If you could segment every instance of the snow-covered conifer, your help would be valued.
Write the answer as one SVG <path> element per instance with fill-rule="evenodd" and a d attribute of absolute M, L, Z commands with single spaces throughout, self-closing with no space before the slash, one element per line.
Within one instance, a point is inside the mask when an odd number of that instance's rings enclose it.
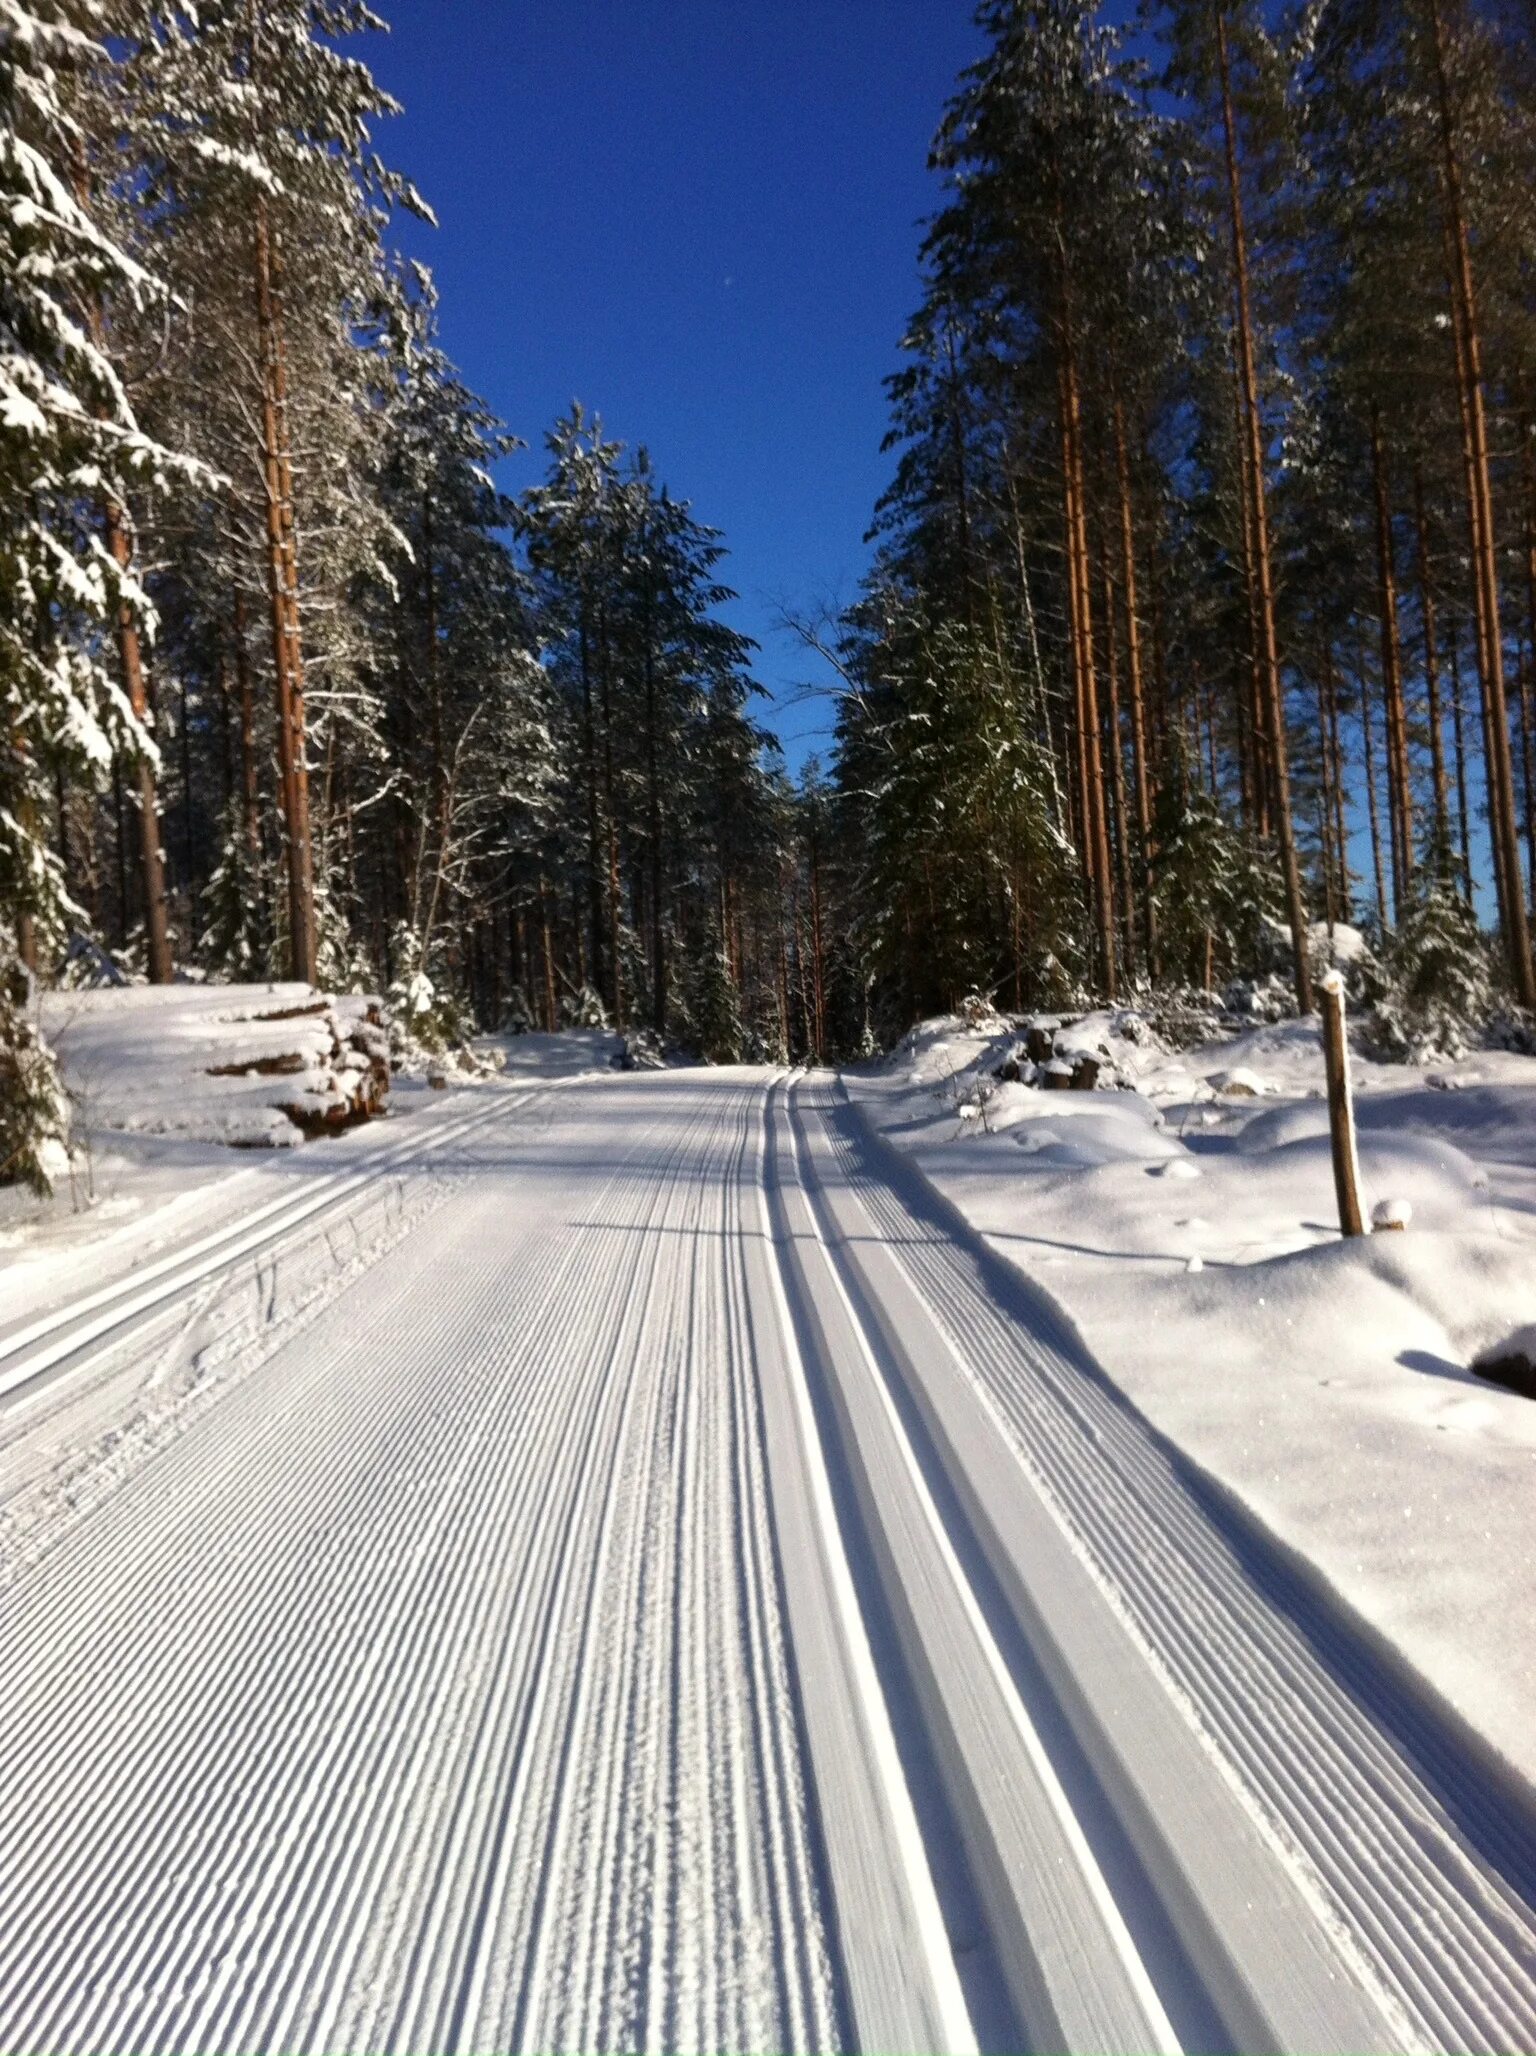
<path fill-rule="evenodd" d="M 153 760 L 154 746 L 117 673 L 110 631 L 117 622 L 148 623 L 149 607 L 131 568 L 103 539 L 102 509 L 165 481 L 175 466 L 168 452 L 142 433 L 121 380 L 92 331 L 92 315 L 110 295 L 142 303 L 158 297 L 154 281 L 92 218 L 72 182 L 81 134 L 71 110 L 83 75 L 110 61 L 90 32 L 100 26 L 95 8 L 52 0 L 0 0 L 0 994 L 0 1060 L 11 1075 L 21 1133 L 8 1134 L 6 1161 L 37 1181 L 45 1176 L 24 1137 L 49 1125 L 47 1058 L 22 1003 L 23 976 L 52 965 L 76 911 L 49 823 L 58 781 L 99 782 L 119 761 Z"/>

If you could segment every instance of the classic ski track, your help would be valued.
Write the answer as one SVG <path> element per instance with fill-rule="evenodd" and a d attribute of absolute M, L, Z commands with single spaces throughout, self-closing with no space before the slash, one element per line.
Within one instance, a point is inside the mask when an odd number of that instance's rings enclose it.
<path fill-rule="evenodd" d="M 272 1257 L 291 1245 L 294 1231 L 417 1158 L 471 1137 L 540 1096 L 532 1089 L 511 1099 L 500 1097 L 421 1134 L 389 1139 L 345 1169 L 328 1173 L 222 1227 L 135 1268 L 127 1276 L 54 1310 L 0 1342 L 0 1449 L 34 1427 L 34 1409 L 54 1402 L 66 1387 L 72 1399 L 92 1370 L 112 1369 L 125 1346 L 194 1294 L 197 1287 L 248 1256 Z"/>
<path fill-rule="evenodd" d="M 964 1234 L 935 1229 L 910 1211 L 839 1122 L 821 1117 L 834 1158 L 894 1266 L 904 1273 L 956 1356 L 985 1392 L 1027 1470 L 1210 1749 L 1241 1785 L 1278 1843 L 1306 1868 L 1324 1916 L 1379 1985 L 1398 2021 L 1421 2046 L 1454 2050 L 1536 2048 L 1536 1911 L 1496 1870 L 1473 1850 L 1407 1752 L 1369 1716 L 1293 1624 L 1256 1586 L 1140 1420 L 1037 1324 L 1026 1329 L 995 1306 Z M 1469 1804 L 1480 1804 L 1496 1840 L 1497 1795 L 1477 1796 L 1474 1770 L 1466 1780 Z M 1340 1635 L 1340 1655 L 1349 1659 L 1347 1628 Z"/>
<path fill-rule="evenodd" d="M 822 1368 L 866 1523 L 874 1566 L 893 1608 L 930 1743 L 988 1922 L 993 1973 L 1031 2047 L 1111 2052 L 1133 2050 L 1178 2056 L 1180 2044 L 1043 1742 L 1006 1666 L 878 1367 L 876 1348 L 846 1290 L 825 1231 L 790 1085 L 777 1112 L 807 1226 L 790 1228 L 800 1289 L 810 1305 L 816 1268 L 834 1294 Z"/>
<path fill-rule="evenodd" d="M 562 1176 L 552 1227 L 497 1241 L 460 1292 L 484 1299 L 491 1277 L 520 1268 L 542 1283 L 513 1336 L 464 1364 L 438 1351 L 431 1378 L 372 1375 L 399 1314 L 386 1290 L 328 1359 L 283 1352 L 182 1437 L 35 1568 L 17 1591 L 10 1664 L 23 1683 L 0 1717 L 0 1916 L 21 1940 L 0 1972 L 0 2042 L 53 2049 L 560 2046 L 638 2039 L 635 1989 L 653 1868 L 690 1879 L 677 1926 L 694 1936 L 678 1967 L 648 1951 L 668 2033 L 697 2046 L 828 2046 L 831 1999 L 777 1616 L 761 1566 L 727 1545 L 745 1517 L 758 1552 L 770 1533 L 760 1459 L 745 1507 L 730 1488 L 740 1460 L 732 1412 L 694 1371 L 738 1259 L 728 1220 L 759 1094 L 744 1085 L 698 1098 L 668 1134 L 649 1121 L 605 1177 Z M 634 1739 L 653 1745 L 670 1720 L 690 1781 L 682 1841 L 669 1852 L 643 1843 L 676 1827 L 622 1801 Z M 658 1622 L 641 1589 L 642 1538 L 671 1522 L 661 1498 L 676 1488 L 678 1553 L 644 1575 L 671 1580 L 678 1610 Z M 692 1650 L 681 1710 L 657 1697 L 669 1634 Z M 58 1714 L 85 1672 L 97 1686 L 86 1735 Z M 774 1681 L 761 1705 L 774 1745 L 740 1711 L 741 1678 Z M 177 1582 L 187 1536 L 213 1536 L 193 1589 Z M 236 1474 L 245 1518 L 219 1549 L 216 1519 Z M 562 1232 L 570 1211 L 620 1230 L 613 1238 Z M 121 1625 L 155 1620 L 148 1654 Z M 424 1231 L 446 1241 L 443 1212 Z"/>
<path fill-rule="evenodd" d="M 116 1812 L 125 1820 L 146 1809 L 153 1818 L 157 1810 L 157 1800 L 130 1787 L 121 1787 L 121 1798 Z M 256 1624 L 241 1619 L 237 1608 L 212 1609 L 227 1639 L 240 1629 L 252 1632 Z M 128 1712 L 146 1712 L 160 1700 L 164 1691 L 164 1684 L 154 1677 L 144 1680 L 145 1705 Z M 280 1490 L 287 1461 L 287 1450 L 279 1446 L 274 1448 L 269 1473 Z M 216 1659 L 223 1655 L 223 1644 L 216 1634 L 202 1645 L 206 1670 L 216 1669 Z M 354 1580 L 350 1596 L 355 1605 L 366 1604 L 372 1581 L 371 1576 L 359 1575 Z M 338 1452 L 345 1451 L 351 1439 L 364 1440 L 369 1423 L 364 1416 L 350 1436 L 338 1434 L 332 1446 Z M 230 1738 L 211 1723 L 208 1756 L 224 1753 Z M 320 1673 L 308 1674 L 301 1669 L 297 1675 L 307 1680 L 312 1691 L 323 1692 L 325 1680 Z M 272 1709 L 258 1700 L 252 1700 L 250 1717 L 253 1721 L 268 1717 Z M 296 1558 L 290 1566 L 290 1582 L 302 1585 L 306 1567 Z M 221 1480 L 213 1480 L 211 1490 L 207 1481 L 194 1479 L 204 1485 L 204 1495 L 215 1503 L 223 1485 Z M 236 1584 L 239 1568 L 232 1563 L 216 1596 L 222 1599 L 224 1588 Z M 325 1493 L 315 1491 L 316 1484 L 324 1486 L 324 1475 L 318 1480 L 310 1479 L 304 1489 L 304 1495 L 324 1499 Z M 180 1523 L 189 1523 L 199 1509 L 182 1505 L 177 1511 Z M 339 1610 L 332 1618 L 332 1625 L 339 1628 L 345 1624 L 347 1616 Z M 39 1777 L 47 1779 L 51 1766 L 45 1761 L 38 1765 Z M 180 1778 L 190 1766 L 185 1757 L 175 1767 Z M 390 1396 L 386 1393 L 377 1411 L 387 1410 Z M 18 1787 L 16 1798 L 25 1805 L 27 1794 Z M 120 1922 L 125 1931 L 131 1931 L 131 1923 L 125 1916 Z M 130 1845 L 124 1842 L 123 1861 L 127 1862 Z M 306 1624 L 295 1616 L 300 1636 Z M 636 1182 L 649 1182 L 649 1169 Z M 103 1823 L 110 1828 L 115 1822 L 109 1814 Z M 90 1565 L 89 1553 L 83 1550 L 79 1553 L 86 1558 L 87 1571 Z M 185 1779 L 187 1789 L 197 1790 L 192 1780 Z M 155 1768 L 151 1762 L 146 1775 L 153 1777 Z M 112 1771 L 114 1781 L 120 1782 L 120 1771 Z M 266 1482 L 264 1477 L 257 1476 L 258 1487 Z M 126 1598 L 122 1603 L 131 1607 L 131 1599 Z M 343 1427 L 352 1427 L 351 1423 L 343 1421 Z M 339 1609 L 341 1601 L 332 1601 Z M 5 1759 L 0 1755 L 0 1767 Z M 131 1910 L 124 1908 L 124 1916 Z M 373 1325 L 382 1326 L 382 1320 Z"/>
<path fill-rule="evenodd" d="M 1288 2019 L 1362 2022 L 1351 2048 L 1503 2050 L 1536 2046 L 1536 1917 L 1443 1805 L 1498 1807 L 1458 1754 L 1423 1769 L 1352 1688 L 1347 1623 L 1325 1657 L 1138 1419 L 1034 1310 L 1021 1322 L 996 1302 L 978 1244 L 888 1183 L 824 1080 L 723 1076 L 594 1083 L 553 1137 L 488 1115 L 474 1123 L 480 1161 L 369 1276 L 227 1389 L 17 1576 L 0 1633 L 0 2049 L 68 2053 L 655 2048 L 975 2047 L 965 1989 L 1001 1988 L 1032 2046 L 1178 2051 L 1135 1899 L 1213 1886 L 1225 1858 L 1284 1881 L 1279 1977 L 1288 1934 L 1340 1989 Z M 1159 1718 L 1243 1834 L 1141 1878 L 1103 1864 L 1089 1796 L 1012 1666 L 1006 1635 L 1055 1632 L 1005 1578 L 985 1584 L 995 1494 L 1027 1505 L 1039 1544 L 1105 1623 L 1117 1695 Z M 915 1747 L 946 1787 L 939 1811 L 914 1805 Z M 1103 1754 L 1126 1734 L 1091 1718 L 1073 1747 Z M 957 1837 L 986 1931 L 958 1900 L 954 1845 Z M 945 1487 L 965 1448 L 978 1469 Z"/>
<path fill-rule="evenodd" d="M 36 1419 L 0 1425 L 0 1594 L 7 1590 L 132 1474 L 238 1383 L 257 1372 L 271 1353 L 291 1340 L 410 1234 L 456 1188 L 456 1161 L 450 1160 L 407 1188 L 404 1172 L 388 1174 L 395 1197 L 394 1218 L 372 1219 L 387 1197 L 377 1179 L 342 1203 L 349 1210 L 323 1230 L 296 1234 L 262 1256 L 204 1280 L 187 1303 L 168 1309 L 101 1351 L 88 1379 L 67 1371 Z M 291 1267 L 303 1273 L 319 1239 L 332 1255 L 329 1271 L 292 1289 Z M 244 1317 L 209 1332 L 204 1323 L 232 1299 L 244 1308 Z M 250 1302 L 264 1288 L 279 1301 L 256 1316 Z M 345 1257 L 335 1253 L 338 1229 L 349 1243 Z"/>

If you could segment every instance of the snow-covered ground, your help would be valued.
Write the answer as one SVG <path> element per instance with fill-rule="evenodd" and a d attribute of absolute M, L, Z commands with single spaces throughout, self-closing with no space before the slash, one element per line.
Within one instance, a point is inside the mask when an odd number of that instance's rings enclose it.
<path fill-rule="evenodd" d="M 1346 1244 L 1338 1237 L 1318 1028 L 1293 1021 L 1170 1055 L 1133 1019 L 1098 1014 L 1064 1031 L 1060 1044 L 1095 1051 L 1135 1090 L 1051 1091 L 992 1078 L 1018 1038 L 999 1024 L 972 1030 L 956 1019 L 925 1023 L 883 1067 L 848 1081 L 860 1110 L 1005 1257 L 1060 1305 L 1111 1378 L 1155 1424 L 1324 1577 L 1527 1777 L 1536 1781 L 1536 1561 L 1528 1544 L 1536 1487 L 1536 1403 L 1472 1376 L 1469 1362 L 1536 1318 L 1536 1060 L 1495 1050 L 1424 1070 L 1353 1059 L 1365 1205 L 1407 1200 L 1409 1227 Z"/>
<path fill-rule="evenodd" d="M 125 1276 L 186 1241 L 264 1210 L 279 1196 L 331 1181 L 393 1149 L 404 1131 L 444 1124 L 461 1089 L 520 1089 L 607 1069 L 618 1038 L 595 1031 L 486 1039 L 487 1079 L 450 1069 L 446 1094 L 430 1089 L 425 1063 L 394 1079 L 376 1119 L 306 1141 L 294 1113 L 316 1125 L 346 1113 L 369 1078 L 369 1052 L 380 1058 L 388 1040 L 366 998 L 325 996 L 304 984 L 138 986 L 45 993 L 44 1025 L 72 1105 L 76 1153 L 71 1168 L 58 1167 L 52 1198 L 41 1200 L 21 1186 L 0 1190 L 0 1337 L 55 1305 Z"/>
<path fill-rule="evenodd" d="M 524 1078 L 431 1096 L 408 1159 L 379 1160 L 314 1220 L 226 1276 L 215 1248 L 104 1291 L 110 1337 L 64 1321 L 57 1360 L 0 1398 L 0 2048 L 198 2049 L 1468 2050 L 1536 2047 L 1536 1817 L 1528 1798 L 1249 1517 L 1125 1403 L 1048 1300 L 937 1201 L 911 1162 L 876 1143 L 834 1079 L 739 1070 L 600 1075 L 590 1046 L 523 1047 Z M 858 1088 L 929 1173 L 948 1176 L 929 1091 L 900 1073 Z M 1140 1122 L 1139 1156 L 1054 1171 L 1004 1136 L 958 1146 L 1080 1181 L 1180 1160 L 1130 1099 L 1068 1121 Z M 1147 1249 L 1126 1265 L 1146 1285 L 1190 1277 L 1178 1256 Z M 399 1195 L 334 1252 L 334 1229 Z"/>

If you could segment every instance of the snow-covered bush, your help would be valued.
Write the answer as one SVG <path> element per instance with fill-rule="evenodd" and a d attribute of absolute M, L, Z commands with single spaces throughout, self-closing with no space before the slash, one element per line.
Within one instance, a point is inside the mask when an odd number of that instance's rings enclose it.
<path fill-rule="evenodd" d="M 253 850 L 248 837 L 242 800 L 235 798 L 226 805 L 220 832 L 221 855 L 203 896 L 204 927 L 198 943 L 202 960 L 212 973 L 233 983 L 256 980 L 273 974 L 273 923 L 270 910 L 277 896 L 270 862 L 259 849 Z"/>
<path fill-rule="evenodd" d="M 54 1177 L 68 1165 L 69 1106 L 52 1055 L 32 1015 L 27 975 L 11 951 L 0 947 L 0 1185 L 24 1184 L 43 1198 L 51 1193 Z"/>
<path fill-rule="evenodd" d="M 590 984 L 584 984 L 575 995 L 562 998 L 560 1006 L 561 1023 L 564 1027 L 606 1030 L 609 1024 L 607 1010 L 601 997 Z"/>
<path fill-rule="evenodd" d="M 652 1029 L 639 1028 L 627 1031 L 612 1061 L 615 1068 L 626 1072 L 659 1070 L 665 1068 L 666 1059 L 660 1040 Z"/>
<path fill-rule="evenodd" d="M 960 1018 L 966 1028 L 974 1032 L 991 1030 L 1001 1024 L 1002 1017 L 990 997 L 982 993 L 972 992 L 962 998 L 957 1009 Z"/>
<path fill-rule="evenodd" d="M 1488 1022 L 1494 1007 L 1493 975 L 1488 949 L 1469 903 L 1449 880 L 1440 875 L 1419 889 L 1399 928 L 1386 941 L 1380 963 L 1370 962 L 1361 981 L 1361 995 L 1369 1009 L 1367 1032 L 1372 1045 L 1385 1057 L 1418 1062 L 1457 1057 L 1465 1052 Z"/>
<path fill-rule="evenodd" d="M 713 1064 L 733 1064 L 742 1061 L 745 1039 L 736 985 L 718 937 L 708 935 L 689 962 L 686 979 L 686 1008 L 693 1046 L 706 1061 Z"/>
<path fill-rule="evenodd" d="M 1192 776 L 1173 776 L 1160 793 L 1154 825 L 1151 882 L 1157 912 L 1159 945 L 1165 970 L 1179 981 L 1204 987 L 1219 977 L 1238 978 L 1268 971 L 1266 929 L 1280 911 L 1276 867 L 1259 841 L 1231 820 L 1217 798 Z"/>
<path fill-rule="evenodd" d="M 410 923 L 399 922 L 392 934 L 391 951 L 395 972 L 387 991 L 392 1061 L 397 1069 L 420 1070 L 428 1060 L 466 1051 L 470 1028 L 455 997 L 429 975 L 419 937 Z"/>
<path fill-rule="evenodd" d="M 515 1036 L 529 1033 L 534 1028 L 534 1021 L 526 997 L 520 988 L 515 987 L 503 1010 L 497 1029 L 500 1033 Z"/>
<path fill-rule="evenodd" d="M 71 935 L 54 983 L 62 990 L 90 990 L 125 986 L 130 982 L 124 969 L 108 951 L 94 939 L 77 931 Z"/>

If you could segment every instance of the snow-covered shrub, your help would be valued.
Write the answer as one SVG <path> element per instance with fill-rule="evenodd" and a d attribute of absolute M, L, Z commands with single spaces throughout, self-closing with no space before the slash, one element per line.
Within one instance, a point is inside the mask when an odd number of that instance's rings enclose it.
<path fill-rule="evenodd" d="M 719 937 L 707 936 L 688 964 L 686 980 L 686 1007 L 694 1047 L 707 1062 L 714 1064 L 733 1064 L 742 1061 L 745 1039 L 736 986 Z"/>
<path fill-rule="evenodd" d="M 94 939 L 77 931 L 71 935 L 57 974 L 56 985 L 62 990 L 88 990 L 123 987 L 130 983 L 127 975 L 111 954 Z"/>
<path fill-rule="evenodd" d="M 68 1105 L 53 1057 L 30 1010 L 29 978 L 12 951 L 0 947 L 0 1185 L 24 1184 L 43 1198 L 51 1194 L 54 1176 L 67 1167 Z"/>
<path fill-rule="evenodd" d="M 764 1005 L 746 1031 L 743 1043 L 744 1060 L 750 1063 L 771 1066 L 783 1066 L 789 1062 L 789 1054 L 777 1007 Z"/>
<path fill-rule="evenodd" d="M 1261 842 L 1231 820 L 1217 799 L 1195 777 L 1175 775 L 1162 788 L 1153 827 L 1152 890 L 1157 913 L 1159 946 L 1165 972 L 1182 982 L 1204 987 L 1219 977 L 1243 979 L 1269 972 L 1267 927 L 1279 913 L 1277 868 Z"/>
<path fill-rule="evenodd" d="M 561 1023 L 564 1027 L 606 1030 L 609 1024 L 607 1010 L 601 997 L 590 984 L 583 984 L 578 993 L 563 997 L 560 1006 Z"/>
<path fill-rule="evenodd" d="M 960 1000 L 957 1012 L 965 1027 L 973 1032 L 990 1030 L 1001 1024 L 1002 1017 L 990 997 L 983 993 L 973 992 L 967 994 Z"/>
<path fill-rule="evenodd" d="M 271 865 L 261 852 L 251 850 L 246 831 L 243 800 L 232 799 L 226 808 L 220 836 L 221 856 L 203 894 L 204 929 L 198 943 L 202 960 L 214 974 L 231 982 L 253 981 L 274 974 L 270 908 L 275 896 Z"/>
<path fill-rule="evenodd" d="M 659 1070 L 665 1068 L 666 1059 L 660 1040 L 652 1029 L 638 1028 L 627 1032 L 612 1060 L 614 1067 L 626 1072 Z"/>
<path fill-rule="evenodd" d="M 526 997 L 520 988 L 515 987 L 503 1010 L 498 1027 L 499 1033 L 516 1036 L 528 1033 L 534 1028 L 534 1022 Z"/>
<path fill-rule="evenodd" d="M 1454 884 L 1442 875 L 1420 887 L 1399 928 L 1387 940 L 1379 963 L 1369 962 L 1361 981 L 1361 995 L 1369 1009 L 1367 1032 L 1372 1045 L 1384 1056 L 1418 1062 L 1462 1056 L 1489 1020 L 1494 1004 L 1492 965 L 1473 911 Z"/>
<path fill-rule="evenodd" d="M 396 972 L 387 990 L 392 1060 L 397 1069 L 420 1070 L 426 1060 L 466 1052 L 470 1028 L 456 999 L 429 974 L 418 934 L 408 922 L 399 922 L 393 932 L 390 949 Z"/>
<path fill-rule="evenodd" d="M 323 989 L 335 993 L 360 994 L 377 993 L 380 982 L 376 968 L 330 892 L 322 887 L 315 892 L 315 914 L 317 933 L 317 960 L 316 981 Z"/>
<path fill-rule="evenodd" d="M 1141 1009 L 1161 1044 L 1171 1050 L 1182 1050 L 1215 1040 L 1224 1034 L 1233 1032 L 1238 1025 L 1233 1015 L 1224 1009 L 1219 1000 L 1202 988 L 1189 986 L 1165 986 L 1148 992 L 1141 1001 Z"/>

